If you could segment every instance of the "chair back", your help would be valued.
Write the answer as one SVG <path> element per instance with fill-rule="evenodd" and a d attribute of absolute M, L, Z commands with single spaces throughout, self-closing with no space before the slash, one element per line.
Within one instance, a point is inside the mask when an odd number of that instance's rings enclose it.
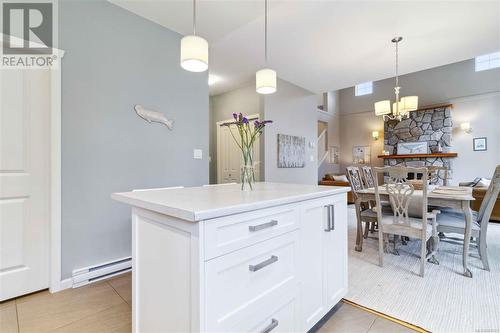
<path fill-rule="evenodd" d="M 357 192 L 360 190 L 364 189 L 362 178 L 362 176 L 359 168 L 354 166 L 350 166 L 346 168 L 346 170 L 347 176 L 349 180 L 353 194 L 356 198 L 357 196 Z"/>
<path fill-rule="evenodd" d="M 497 165 L 490 184 L 480 207 L 478 214 L 477 220 L 481 225 L 481 232 L 486 231 L 487 226 L 492 212 L 498 196 L 500 191 L 500 165 Z"/>
<path fill-rule="evenodd" d="M 374 168 L 375 194 L 378 218 L 382 222 L 380 191 L 378 184 L 378 174 L 385 174 L 385 182 L 384 191 L 388 194 L 394 216 L 393 223 L 399 225 L 411 227 L 409 219 L 408 208 L 411 200 L 421 200 L 422 210 L 422 228 L 426 231 L 427 219 L 427 195 L 428 177 L 426 168 L 398 167 L 388 167 L 378 167 Z M 418 174 L 422 174 L 422 196 L 413 196 L 415 189 L 412 183 L 408 179 L 409 174 Z"/>
<path fill-rule="evenodd" d="M 433 185 L 437 185 L 439 184 L 441 179 L 444 186 L 448 186 L 448 168 L 444 166 L 429 166 L 427 167 L 429 176 L 428 175 L 429 180 L 429 184 Z"/>
<path fill-rule="evenodd" d="M 375 187 L 374 175 L 373 170 L 371 166 L 362 166 L 361 169 L 363 174 L 366 187 L 370 188 Z"/>

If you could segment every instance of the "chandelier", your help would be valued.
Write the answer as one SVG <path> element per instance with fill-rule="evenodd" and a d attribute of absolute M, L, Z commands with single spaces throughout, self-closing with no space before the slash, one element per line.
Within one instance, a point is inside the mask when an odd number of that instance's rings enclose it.
<path fill-rule="evenodd" d="M 391 100 L 384 100 L 374 103 L 375 113 L 378 116 L 383 116 L 384 121 L 391 120 L 395 120 L 400 121 L 409 117 L 409 113 L 418 109 L 418 96 L 408 96 L 399 98 L 400 88 L 399 84 L 398 67 L 399 66 L 398 59 L 398 44 L 402 41 L 403 37 L 396 37 L 391 40 L 395 45 L 396 61 L 395 65 L 396 71 L 396 77 L 395 75 L 396 84 L 394 89 L 396 97 L 395 101 L 392 105 L 392 112 L 391 109 Z"/>

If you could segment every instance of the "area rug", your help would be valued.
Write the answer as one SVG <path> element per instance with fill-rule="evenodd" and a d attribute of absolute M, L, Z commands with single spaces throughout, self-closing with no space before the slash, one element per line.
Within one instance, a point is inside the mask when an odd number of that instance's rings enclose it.
<path fill-rule="evenodd" d="M 356 218 L 354 208 L 349 206 L 349 291 L 345 299 L 415 325 L 432 332 L 500 332 L 500 224 L 490 223 L 488 230 L 488 251 L 490 267 L 490 272 L 484 270 L 475 247 L 471 246 L 469 266 L 474 278 L 467 278 L 462 275 L 462 244 L 441 241 L 437 255 L 440 265 L 426 264 L 424 278 L 418 276 L 420 241 L 412 240 L 406 245 L 398 245 L 399 256 L 385 253 L 383 268 L 378 265 L 378 241 L 375 234 L 364 240 L 362 253 L 354 251 L 356 236 Z"/>

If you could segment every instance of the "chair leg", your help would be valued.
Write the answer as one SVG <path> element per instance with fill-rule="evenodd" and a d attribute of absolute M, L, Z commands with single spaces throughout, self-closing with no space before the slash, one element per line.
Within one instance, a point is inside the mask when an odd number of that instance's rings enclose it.
<path fill-rule="evenodd" d="M 423 277 L 424 277 L 424 268 L 426 260 L 426 243 L 425 239 L 422 239 L 421 246 L 420 271 L 420 276 Z"/>
<path fill-rule="evenodd" d="M 393 243 L 394 241 L 393 248 L 393 254 L 395 255 L 399 255 L 399 253 L 397 249 L 397 241 L 399 237 L 398 235 L 393 235 Z"/>
<path fill-rule="evenodd" d="M 487 248 L 486 244 L 485 233 L 481 233 L 479 239 L 478 237 L 479 243 L 479 251 L 480 257 L 482 261 L 484 269 L 488 271 L 490 271 L 488 259 Z"/>
<path fill-rule="evenodd" d="M 368 235 L 368 232 L 370 228 L 371 222 L 365 222 L 365 226 L 363 238 L 366 239 L 367 239 Z"/>
<path fill-rule="evenodd" d="M 379 228 L 378 234 L 379 246 L 379 266 L 383 267 L 384 245 L 385 241 L 384 239 L 384 235 L 382 232 L 380 226 Z"/>

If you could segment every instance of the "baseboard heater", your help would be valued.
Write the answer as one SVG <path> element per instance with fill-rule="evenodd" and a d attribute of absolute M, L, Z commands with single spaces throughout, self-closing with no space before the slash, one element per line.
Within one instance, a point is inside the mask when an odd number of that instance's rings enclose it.
<path fill-rule="evenodd" d="M 79 287 L 108 278 L 125 273 L 131 271 L 132 265 L 132 261 L 131 257 L 126 257 L 101 264 L 73 270 L 72 275 L 72 287 L 75 288 Z"/>

